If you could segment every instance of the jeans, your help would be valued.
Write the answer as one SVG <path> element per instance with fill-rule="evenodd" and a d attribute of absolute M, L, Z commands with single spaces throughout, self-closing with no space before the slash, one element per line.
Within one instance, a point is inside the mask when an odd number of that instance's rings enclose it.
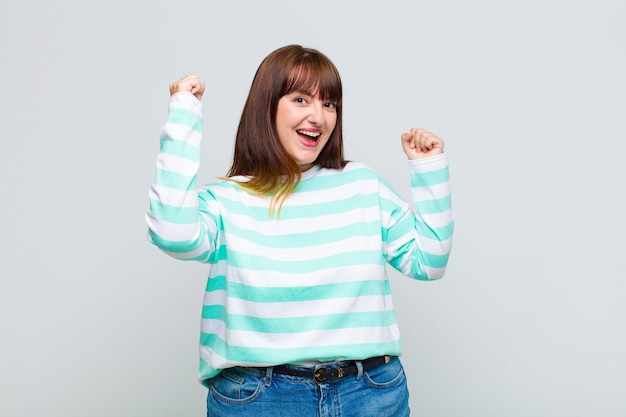
<path fill-rule="evenodd" d="M 377 367 L 368 371 L 363 371 L 361 363 L 357 362 L 358 374 L 318 384 L 311 378 L 283 375 L 273 372 L 273 368 L 254 368 L 238 367 L 226 369 L 210 380 L 207 402 L 207 417 L 237 416 L 274 417 L 292 416 L 305 417 L 402 417 L 409 416 L 407 381 L 400 360 L 396 357 L 392 357 L 389 363 Z M 327 369 L 348 364 L 348 362 L 338 362 L 331 364 L 323 364 Z"/>

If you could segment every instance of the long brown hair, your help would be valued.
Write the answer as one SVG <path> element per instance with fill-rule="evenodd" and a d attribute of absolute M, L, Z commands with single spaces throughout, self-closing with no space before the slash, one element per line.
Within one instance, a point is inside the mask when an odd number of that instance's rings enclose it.
<path fill-rule="evenodd" d="M 278 49 L 269 54 L 261 63 L 254 77 L 242 114 L 236 136 L 233 163 L 227 175 L 230 178 L 241 175 L 248 177 L 249 181 L 240 181 L 240 185 L 250 192 L 263 195 L 272 195 L 270 210 L 271 214 L 276 207 L 280 207 L 289 194 L 295 189 L 301 178 L 301 170 L 298 164 L 287 152 L 280 143 L 276 127 L 276 116 L 278 103 L 281 97 L 293 91 L 298 91 L 313 95 L 318 94 L 322 100 L 329 100 L 336 103 L 336 125 L 328 141 L 314 163 L 322 167 L 340 169 L 346 165 L 343 155 L 342 120 L 342 88 L 340 76 L 334 64 L 323 54 L 315 49 L 305 48 L 299 45 L 290 45 Z"/>

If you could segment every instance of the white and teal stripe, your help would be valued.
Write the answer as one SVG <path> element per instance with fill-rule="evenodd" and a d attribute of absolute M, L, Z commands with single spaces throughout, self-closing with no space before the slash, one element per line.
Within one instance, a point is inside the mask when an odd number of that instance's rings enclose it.
<path fill-rule="evenodd" d="M 156 179 L 149 192 L 150 208 L 146 216 L 150 240 L 168 254 L 182 260 L 197 260 L 211 264 L 202 313 L 200 379 L 205 380 L 215 375 L 222 369 L 234 366 L 260 366 L 345 358 L 357 359 L 387 354 L 400 355 L 401 345 L 386 270 L 386 263 L 410 277 L 421 280 L 437 279 L 444 275 L 450 251 L 453 228 L 447 154 L 409 163 L 415 212 L 375 171 L 360 163 L 350 163 L 342 170 L 315 168 L 306 172 L 296 190 L 285 201 L 279 218 L 269 216 L 270 197 L 248 194 L 236 182 L 223 180 L 201 187 L 197 185 L 202 127 L 202 104 L 190 94 L 176 94 L 171 98 L 169 118 L 161 134 L 161 151 L 157 159 Z"/>

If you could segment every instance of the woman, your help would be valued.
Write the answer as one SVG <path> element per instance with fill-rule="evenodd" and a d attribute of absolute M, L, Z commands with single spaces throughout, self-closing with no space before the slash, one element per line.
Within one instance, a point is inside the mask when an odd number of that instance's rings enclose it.
<path fill-rule="evenodd" d="M 400 362 L 401 346 L 386 270 L 386 263 L 414 279 L 429 280 L 443 277 L 450 250 L 453 221 L 451 212 L 447 157 L 441 138 L 416 127 L 401 135 L 402 148 L 408 157 L 415 212 L 377 173 L 362 163 L 345 161 L 343 154 L 342 127 L 342 90 L 340 76 L 331 61 L 319 51 L 291 45 L 273 51 L 258 68 L 237 131 L 233 163 L 226 177 L 199 188 L 196 176 L 199 167 L 204 85 L 195 74 L 170 84 L 169 118 L 161 133 L 161 151 L 157 160 L 156 179 L 150 190 L 150 208 L 146 216 L 150 241 L 172 257 L 211 263 L 203 307 L 200 352 L 200 381 L 209 388 L 208 416 L 248 415 L 253 416 L 405 416 L 409 414 L 406 379 Z"/>

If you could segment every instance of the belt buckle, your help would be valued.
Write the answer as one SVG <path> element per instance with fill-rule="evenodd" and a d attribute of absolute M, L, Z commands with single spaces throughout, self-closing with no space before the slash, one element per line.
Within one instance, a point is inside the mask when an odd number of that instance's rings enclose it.
<path fill-rule="evenodd" d="M 316 383 L 321 384 L 327 381 L 329 379 L 325 377 L 320 374 L 328 370 L 324 367 L 322 366 L 320 367 L 315 369 L 314 373 L 313 374 L 313 379 L 314 379 Z"/>
<path fill-rule="evenodd" d="M 316 368 L 313 374 L 313 378 L 316 383 L 320 384 L 330 380 L 333 380 L 342 378 L 345 376 L 344 369 L 340 367 L 335 370 L 337 371 L 331 371 L 327 369 L 323 366 L 318 367 L 320 368 Z M 330 373 L 330 376 L 324 376 L 321 374 L 326 372 Z"/>

